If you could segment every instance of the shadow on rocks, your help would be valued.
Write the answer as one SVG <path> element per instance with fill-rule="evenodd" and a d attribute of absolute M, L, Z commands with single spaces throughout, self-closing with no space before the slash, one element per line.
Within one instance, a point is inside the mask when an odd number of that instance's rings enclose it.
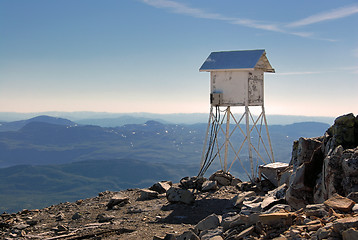
<path fill-rule="evenodd" d="M 196 225 L 200 221 L 204 218 L 214 213 L 220 215 L 233 209 L 232 203 L 229 199 L 205 198 L 204 199 L 196 200 L 194 204 L 190 205 L 178 203 L 173 203 L 165 205 L 160 210 L 167 211 L 172 211 L 166 218 L 158 219 L 156 223 L 180 224 L 180 223 Z"/>

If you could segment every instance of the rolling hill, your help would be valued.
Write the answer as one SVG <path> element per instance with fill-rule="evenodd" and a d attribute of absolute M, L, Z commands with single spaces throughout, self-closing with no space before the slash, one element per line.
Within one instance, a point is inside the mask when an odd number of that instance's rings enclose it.
<path fill-rule="evenodd" d="M 24 124 L 20 129 L 0 132 L 0 211 L 12 212 L 27 208 L 39 208 L 52 204 L 92 196 L 107 189 L 112 190 L 137 187 L 146 187 L 156 181 L 164 179 L 178 181 L 180 177 L 196 175 L 199 167 L 206 128 L 206 124 L 179 125 L 175 124 L 165 124 L 151 120 L 143 124 L 129 124 L 118 127 L 102 127 L 90 125 L 79 125 L 68 120 L 41 116 L 41 117 L 13 123 L 9 122 L 9 126 Z M 321 136 L 330 125 L 323 123 L 308 122 L 285 125 L 269 125 L 270 134 L 276 161 L 289 162 L 291 158 L 292 142 L 300 137 Z M 230 170 L 234 175 L 241 178 L 243 174 L 242 168 L 237 164 Z M 214 162 L 209 172 L 217 170 L 220 166 L 218 162 Z"/>

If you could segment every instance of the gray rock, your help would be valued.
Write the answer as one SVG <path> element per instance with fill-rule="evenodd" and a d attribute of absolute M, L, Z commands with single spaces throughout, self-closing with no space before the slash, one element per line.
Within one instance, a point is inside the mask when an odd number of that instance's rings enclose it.
<path fill-rule="evenodd" d="M 121 194 L 117 194 L 113 196 L 110 200 L 107 205 L 107 209 L 112 210 L 114 206 L 118 206 L 121 207 L 128 203 L 129 203 L 129 198 L 123 194 L 119 193 Z"/>
<path fill-rule="evenodd" d="M 286 202 L 285 199 L 281 198 L 283 199 L 278 199 L 274 197 L 267 197 L 262 201 L 261 206 L 262 210 L 265 211 L 266 211 L 275 205 L 280 204 L 282 204 Z"/>
<path fill-rule="evenodd" d="M 342 145 L 344 149 L 353 148 L 358 145 L 358 138 L 357 129 L 358 127 L 357 118 L 351 113 L 339 117 L 335 119 L 334 125 L 327 130 L 328 135 L 334 140 L 334 147 L 339 146 L 337 145 Z"/>
<path fill-rule="evenodd" d="M 218 186 L 217 187 L 217 183 L 216 181 L 212 181 L 208 180 L 210 181 L 205 181 L 202 185 L 202 191 L 213 191 L 217 190 Z"/>
<path fill-rule="evenodd" d="M 221 227 L 222 226 L 224 231 L 225 231 L 230 228 L 230 224 L 235 221 L 241 216 L 239 215 L 235 212 L 229 212 L 222 215 Z"/>
<path fill-rule="evenodd" d="M 103 214 L 98 214 L 96 218 L 97 219 L 99 223 L 109 222 L 114 219 L 114 216 L 106 214 L 107 213 L 101 213 Z"/>
<path fill-rule="evenodd" d="M 242 206 L 245 199 L 245 198 L 254 196 L 257 194 L 253 191 L 246 191 L 248 192 L 243 192 L 234 197 L 231 201 L 232 201 L 234 207 L 239 208 L 239 210 Z"/>
<path fill-rule="evenodd" d="M 260 196 L 252 196 L 254 197 L 245 198 L 244 202 L 243 200 L 243 205 L 241 209 L 240 214 L 249 215 L 253 213 L 258 213 L 262 211 L 262 209 L 261 205 L 264 198 Z"/>
<path fill-rule="evenodd" d="M 140 198 L 139 196 L 138 200 L 142 201 L 155 199 L 158 198 L 159 193 L 158 192 L 147 189 L 141 189 L 140 194 L 141 192 Z"/>
<path fill-rule="evenodd" d="M 28 224 L 23 223 L 19 223 L 19 224 L 13 226 L 14 229 L 22 230 L 27 228 L 31 226 Z"/>
<path fill-rule="evenodd" d="M 352 209 L 353 212 L 356 213 L 358 212 L 358 204 L 355 204 Z"/>
<path fill-rule="evenodd" d="M 271 163 L 259 166 L 259 173 L 260 179 L 263 174 L 276 188 L 278 186 L 279 176 L 280 173 L 288 168 L 289 164 L 287 163 L 277 162 L 273 162 L 275 163 Z"/>
<path fill-rule="evenodd" d="M 236 234 L 235 239 L 242 239 L 246 237 L 252 233 L 254 233 L 252 232 L 256 229 L 255 228 L 254 226 L 251 226 L 249 227 L 244 230 L 240 232 L 241 233 L 237 235 Z"/>
<path fill-rule="evenodd" d="M 315 216 L 321 218 L 327 215 L 328 215 L 328 213 L 324 204 L 311 204 L 306 206 L 304 211 L 305 211 L 306 216 Z"/>
<path fill-rule="evenodd" d="M 205 230 L 201 232 L 199 236 L 201 240 L 217 240 L 222 239 L 223 229 L 221 227 L 217 227 L 219 228 Z"/>
<path fill-rule="evenodd" d="M 348 198 L 352 200 L 357 203 L 358 203 L 358 192 L 352 192 L 348 194 L 347 197 Z"/>
<path fill-rule="evenodd" d="M 191 204 L 195 202 L 195 197 L 193 193 L 188 190 L 179 188 L 172 187 L 167 191 L 166 196 L 168 201 L 171 202 L 179 202 L 187 204 Z"/>
<path fill-rule="evenodd" d="M 290 166 L 288 167 L 284 170 L 281 171 L 278 176 L 279 176 L 278 185 L 279 186 L 283 185 L 284 184 L 289 185 L 289 180 L 293 172 L 293 168 L 294 167 Z"/>
<path fill-rule="evenodd" d="M 211 214 L 202 220 L 195 226 L 195 230 L 196 230 L 199 232 L 206 230 L 213 229 L 218 228 L 216 227 L 220 226 L 221 220 L 221 215 L 220 217 L 215 214 Z"/>
<path fill-rule="evenodd" d="M 253 191 L 257 188 L 255 184 L 251 182 L 241 182 L 237 184 L 236 187 L 239 191 Z"/>
<path fill-rule="evenodd" d="M 354 240 L 358 239 L 358 232 L 357 230 L 353 228 L 350 228 L 342 232 L 342 236 L 343 240 Z"/>
<path fill-rule="evenodd" d="M 210 176 L 209 180 L 216 181 L 217 181 L 218 184 L 223 186 L 227 186 L 231 185 L 231 180 L 232 182 L 233 176 L 228 172 L 224 172 L 223 170 L 219 170 Z"/>
<path fill-rule="evenodd" d="M 281 185 L 273 190 L 269 191 L 267 194 L 267 196 L 273 197 L 277 199 L 284 199 L 286 195 L 287 188 L 288 188 L 286 184 L 285 183 Z"/>
<path fill-rule="evenodd" d="M 160 181 L 162 182 L 158 182 L 154 184 L 149 188 L 150 190 L 158 192 L 159 194 L 166 193 L 167 189 L 168 191 L 172 185 L 172 182 L 170 181 Z"/>
<path fill-rule="evenodd" d="M 319 240 L 326 239 L 332 234 L 332 230 L 330 228 L 326 227 L 322 227 L 318 229 L 316 233 L 317 237 Z"/>
<path fill-rule="evenodd" d="M 264 212 L 266 214 L 278 212 L 282 210 L 289 211 L 291 211 L 292 210 L 290 206 L 286 204 L 277 204 L 273 206 Z"/>
<path fill-rule="evenodd" d="M 180 180 L 180 186 L 185 189 L 196 189 L 201 190 L 202 186 L 202 185 L 206 180 L 206 178 L 202 177 L 185 177 Z"/>
<path fill-rule="evenodd" d="M 347 158 L 343 159 L 342 164 L 342 168 L 345 175 L 345 176 L 349 177 L 353 176 L 354 177 L 358 175 L 358 153 L 354 153 L 354 152 L 351 154 L 349 154 L 353 156 L 347 156 Z"/>
<path fill-rule="evenodd" d="M 187 231 L 183 233 L 177 237 L 175 238 L 178 240 L 200 240 L 200 239 L 193 231 L 189 230 L 190 231 Z"/>
<path fill-rule="evenodd" d="M 341 186 L 343 175 L 341 164 L 342 160 L 341 160 L 344 150 L 342 146 L 338 146 L 327 155 L 324 159 L 323 163 L 323 167 L 324 171 L 322 171 L 321 178 L 318 182 L 315 188 L 314 198 L 314 202 L 319 203 L 323 202 L 329 198 L 340 189 L 336 189 L 336 187 Z"/>
<path fill-rule="evenodd" d="M 320 174 L 322 167 L 318 164 L 313 167 L 308 165 L 318 162 L 321 160 L 316 158 L 321 158 L 322 152 L 320 148 L 322 144 L 321 138 L 300 138 L 299 141 L 294 142 L 292 154 L 292 158 L 290 163 L 293 167 L 293 172 L 291 176 L 289 181 L 289 185 L 285 197 L 288 204 L 295 209 L 299 209 L 303 207 L 313 201 L 313 195 L 312 186 L 307 186 L 307 182 L 312 183 L 304 179 L 308 176 L 314 180 L 311 181 L 315 182 L 316 174 Z M 318 156 L 315 158 L 312 156 Z"/>

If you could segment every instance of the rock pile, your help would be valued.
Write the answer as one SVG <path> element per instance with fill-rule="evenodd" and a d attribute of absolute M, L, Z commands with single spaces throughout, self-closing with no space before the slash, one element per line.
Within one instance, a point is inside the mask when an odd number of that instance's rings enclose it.
<path fill-rule="evenodd" d="M 289 204 L 296 209 L 301 208 L 308 204 L 315 203 L 322 203 L 336 193 L 338 193 L 343 196 L 347 196 L 350 192 L 358 192 L 358 115 L 356 118 L 352 113 L 336 118 L 334 125 L 330 127 L 322 137 L 312 138 L 301 138 L 294 143 L 290 165 L 293 167 L 292 174 L 289 179 L 286 199 Z"/>
<path fill-rule="evenodd" d="M 290 164 L 274 164 L 261 167 L 262 179 L 254 182 L 243 182 L 226 172 L 218 171 L 207 179 L 202 177 L 184 177 L 178 185 L 167 181 L 158 182 L 147 189 L 130 189 L 119 192 L 102 192 L 96 197 L 77 201 L 73 203 L 63 203 L 39 210 L 26 210 L 12 214 L 4 213 L 0 215 L 0 239 L 8 239 L 134 239 L 177 240 L 200 239 L 224 240 L 245 239 L 274 239 L 278 240 L 291 239 L 358 239 L 358 117 L 349 114 L 337 118 L 333 126 L 328 129 L 324 136 L 315 138 L 301 138 L 293 144 L 292 158 Z"/>
<path fill-rule="evenodd" d="M 239 192 L 232 200 L 232 204 L 237 210 L 223 214 L 222 216 L 212 215 L 199 222 L 191 231 L 191 239 L 242 239 L 246 238 L 255 239 L 358 239 L 358 202 L 358 119 L 352 113 L 336 118 L 334 125 L 330 127 L 322 137 L 310 138 L 301 138 L 293 144 L 292 158 L 290 164 L 269 164 L 260 168 L 260 172 L 278 188 L 266 192 L 262 187 L 262 182 L 256 183 L 256 187 L 251 185 L 252 189 L 244 189 L 243 186 L 250 186 L 250 183 L 238 183 L 234 184 Z M 222 172 L 218 172 L 209 178 L 220 186 L 226 186 L 231 185 L 231 176 Z M 175 239 L 187 239 L 188 233 L 187 231 Z M 194 189 L 203 189 L 197 184 Z M 198 182 L 205 182 L 205 180 L 194 179 Z"/>

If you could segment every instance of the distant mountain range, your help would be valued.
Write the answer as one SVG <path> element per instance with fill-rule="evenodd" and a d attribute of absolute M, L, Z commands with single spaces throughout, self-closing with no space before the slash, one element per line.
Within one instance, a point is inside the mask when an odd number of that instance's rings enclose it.
<path fill-rule="evenodd" d="M 7 131 L 15 131 L 19 130 L 29 123 L 36 122 L 46 123 L 59 125 L 68 126 L 76 126 L 77 124 L 69 120 L 61 118 L 46 116 L 47 115 L 42 115 L 29 119 L 16 121 L 8 122 L 4 122 L 0 123 L 0 132 Z"/>
<path fill-rule="evenodd" d="M 140 113 L 117 113 L 95 112 L 53 112 L 31 113 L 0 112 L 0 123 L 3 122 L 15 121 L 35 117 L 41 115 L 46 115 L 69 119 L 79 124 L 83 124 L 96 125 L 104 127 L 115 127 L 127 124 L 144 124 L 146 121 L 153 120 L 163 123 L 184 124 L 207 123 L 209 115 L 209 113 L 188 113 L 166 114 Z M 268 123 L 272 125 L 285 125 L 300 122 L 320 122 L 332 125 L 335 117 L 325 117 L 282 115 L 267 115 Z"/>
<path fill-rule="evenodd" d="M 199 167 L 207 124 L 203 123 L 193 124 L 167 124 L 156 121 L 150 120 L 142 124 L 128 124 L 117 127 L 103 127 L 92 125 L 82 125 L 66 119 L 46 116 L 39 116 L 31 119 L 2 123 L 0 134 L 0 185 L 0 211 L 15 211 L 22 208 L 44 207 L 49 204 L 81 198 L 108 189 L 114 190 L 118 188 L 143 187 L 157 180 L 164 179 L 178 181 L 179 177 L 196 175 Z M 286 125 L 270 125 L 269 129 L 276 161 L 289 162 L 291 157 L 292 142 L 300 137 L 311 137 L 323 135 L 329 125 L 325 123 L 311 122 L 304 122 Z M 238 163 L 231 171 L 236 177 L 242 177 L 243 171 Z M 212 172 L 220 168 L 220 163 L 214 163 L 208 172 Z"/>

